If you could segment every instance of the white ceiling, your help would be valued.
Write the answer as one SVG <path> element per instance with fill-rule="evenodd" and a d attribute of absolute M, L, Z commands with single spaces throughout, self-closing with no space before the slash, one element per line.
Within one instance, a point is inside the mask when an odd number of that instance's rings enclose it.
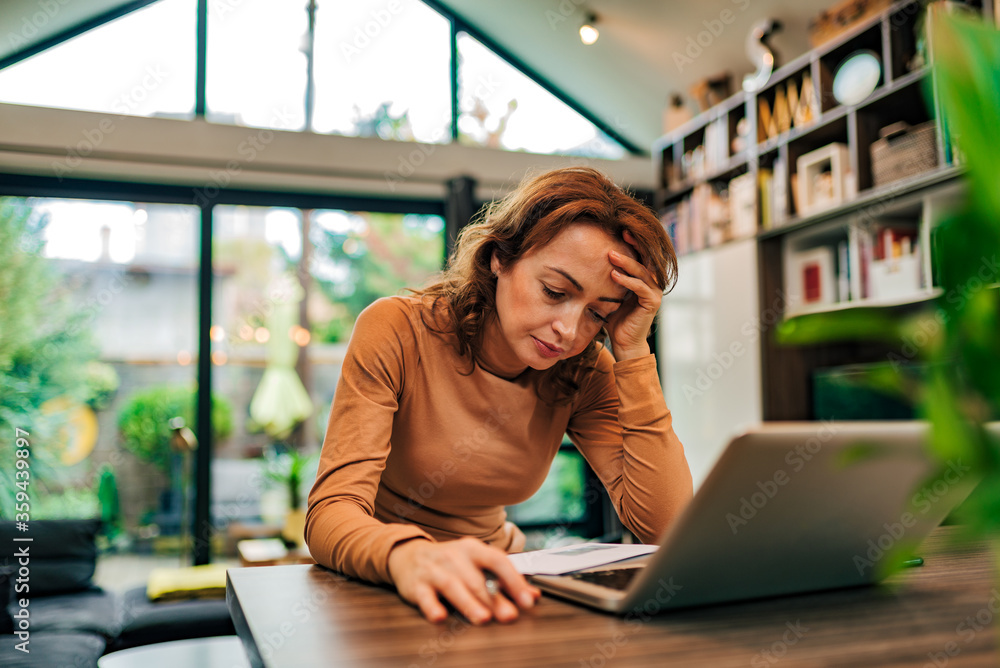
<path fill-rule="evenodd" d="M 693 82 L 727 70 L 733 72 L 734 91 L 739 89 L 743 75 L 755 69 L 744 50 L 750 27 L 761 18 L 780 19 L 784 29 L 771 40 L 783 63 L 809 50 L 808 23 L 835 0 L 483 0 L 440 0 L 446 6 L 531 67 L 643 150 L 662 134 L 662 111 L 671 92 L 686 92 Z M 598 17 L 599 39 L 593 46 L 583 46 L 577 33 L 585 15 L 592 10 Z M 678 58 L 699 38 L 706 46 L 688 62 Z"/>

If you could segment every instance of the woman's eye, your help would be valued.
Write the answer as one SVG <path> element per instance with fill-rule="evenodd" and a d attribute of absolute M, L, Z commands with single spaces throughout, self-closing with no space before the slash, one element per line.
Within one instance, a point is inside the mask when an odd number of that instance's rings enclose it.
<path fill-rule="evenodd" d="M 607 318 L 606 318 L 599 313 L 595 311 L 591 310 L 590 312 L 591 316 L 594 320 L 603 324 L 607 324 L 608 322 Z"/>
<path fill-rule="evenodd" d="M 564 294 L 552 290 L 546 286 L 543 285 L 543 291 L 546 296 L 552 299 L 557 299 L 561 298 Z"/>

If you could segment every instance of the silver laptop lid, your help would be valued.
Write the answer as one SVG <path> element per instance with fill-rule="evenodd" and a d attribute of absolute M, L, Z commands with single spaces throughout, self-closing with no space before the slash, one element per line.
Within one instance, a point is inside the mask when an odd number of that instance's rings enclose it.
<path fill-rule="evenodd" d="M 763 423 L 732 440 L 681 517 L 668 530 L 658 551 L 619 605 L 619 611 L 652 606 L 655 600 L 664 609 L 856 585 L 877 581 L 885 571 L 887 552 L 897 546 L 913 549 L 969 494 L 977 481 L 966 463 L 955 460 L 940 469 L 925 448 L 926 422 L 825 422 Z M 665 586 L 671 592 L 666 601 L 654 594 Z"/>

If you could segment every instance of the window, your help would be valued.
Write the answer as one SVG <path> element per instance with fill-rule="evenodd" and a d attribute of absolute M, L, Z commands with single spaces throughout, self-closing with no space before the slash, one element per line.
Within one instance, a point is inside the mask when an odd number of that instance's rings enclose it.
<path fill-rule="evenodd" d="M 161 0 L 0 71 L 0 102 L 65 108 L 137 116 L 162 116 L 191 119 L 194 111 L 196 43 L 196 0 Z"/>
<path fill-rule="evenodd" d="M 447 20 L 418 0 L 366 0 L 354 2 L 320 2 L 316 20 L 315 65 L 316 98 L 314 131 L 356 136 L 377 136 L 384 139 L 413 140 L 426 143 L 444 143 L 450 141 L 450 26 Z"/>
<path fill-rule="evenodd" d="M 205 84 L 206 118 L 213 122 L 263 128 L 434 143 L 449 143 L 454 122 L 461 143 L 502 149 L 616 159 L 625 156 L 625 149 L 576 111 L 465 32 L 458 32 L 458 81 L 451 82 L 451 21 L 419 0 L 316 0 L 312 35 L 307 1 L 286 3 L 269 0 L 209 1 Z M 0 102 L 59 107 L 127 115 L 192 118 L 195 96 L 197 0 L 161 0 L 0 71 Z M 459 117 L 452 120 L 452 85 L 459 91 Z M 314 55 L 310 90 L 308 59 L 310 44 Z M 309 90 L 312 94 L 312 114 L 307 111 Z"/>
<path fill-rule="evenodd" d="M 259 522 L 280 527 L 292 501 L 291 488 L 281 482 L 282 454 L 291 451 L 313 454 L 319 450 L 350 335 L 359 312 L 376 299 L 420 285 L 442 268 L 444 252 L 444 221 L 437 216 L 219 205 L 214 208 L 214 309 L 212 331 L 213 386 L 221 399 L 233 406 L 233 437 L 216 447 L 213 468 L 213 521 L 220 532 L 233 522 Z M 301 503 L 315 472 L 318 461 L 314 456 L 297 494 Z"/>
<path fill-rule="evenodd" d="M 468 34 L 460 33 L 458 38 L 460 109 L 458 124 L 460 141 L 467 144 L 504 149 L 610 158 L 622 158 L 625 150 L 610 139 L 595 126 L 535 82 L 511 66 Z"/>
<path fill-rule="evenodd" d="M 304 2 L 275 2 L 268 0 L 244 0 L 240 2 L 210 2 L 208 12 L 208 38 L 206 98 L 208 121 L 285 130 L 303 130 L 305 126 L 306 56 L 303 50 L 308 34 L 308 18 Z"/>
<path fill-rule="evenodd" d="M 61 199 L 0 198 L 0 235 L 5 241 L 0 264 L 0 283 L 11 289 L 0 304 L 4 332 L 0 350 L 0 421 L 5 429 L 19 427 L 32 433 L 31 519 L 91 517 L 111 512 L 105 540 L 119 548 L 183 555 L 183 511 L 190 480 L 185 460 L 171 448 L 168 420 L 178 414 L 193 423 L 197 314 L 197 208 L 187 206 Z M 216 417 L 224 438 L 226 414 L 221 405 Z"/>

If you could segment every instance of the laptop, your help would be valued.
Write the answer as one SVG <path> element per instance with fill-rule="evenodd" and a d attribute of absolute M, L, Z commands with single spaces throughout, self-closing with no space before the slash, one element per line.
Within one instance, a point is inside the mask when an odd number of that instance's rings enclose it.
<path fill-rule="evenodd" d="M 870 584 L 885 577 L 888 551 L 897 547 L 910 556 L 928 534 L 971 492 L 978 480 L 962 460 L 940 466 L 924 447 L 929 425 L 924 422 L 835 422 L 765 423 L 732 439 L 689 504 L 662 537 L 657 550 L 637 564 L 635 560 L 562 575 L 533 575 L 530 580 L 545 592 L 606 611 L 622 614 L 644 613 Z M 1000 436 L 999 423 L 990 430 Z"/>

